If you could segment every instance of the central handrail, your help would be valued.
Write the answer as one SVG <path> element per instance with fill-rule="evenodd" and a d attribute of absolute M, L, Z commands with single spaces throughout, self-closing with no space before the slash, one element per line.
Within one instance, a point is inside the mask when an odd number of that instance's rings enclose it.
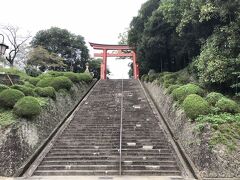
<path fill-rule="evenodd" d="M 123 78 L 122 81 L 122 88 L 121 92 L 122 90 L 121 95 L 121 114 L 120 129 L 120 143 L 119 154 L 120 152 L 119 161 L 119 174 L 121 177 L 122 173 L 122 135 L 123 125 L 122 127 L 123 119 Z"/>

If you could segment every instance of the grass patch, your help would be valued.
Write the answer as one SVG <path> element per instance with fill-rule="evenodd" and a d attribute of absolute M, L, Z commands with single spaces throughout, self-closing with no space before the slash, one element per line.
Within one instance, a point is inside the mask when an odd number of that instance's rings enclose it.
<path fill-rule="evenodd" d="M 15 118 L 16 120 L 16 118 L 13 113 L 12 110 L 7 110 L 0 108 L 0 126 L 7 126 L 11 124 L 16 122 Z"/>
<path fill-rule="evenodd" d="M 196 124 L 197 129 L 201 131 L 204 127 L 206 123 L 210 123 L 211 125 L 212 136 L 210 142 L 210 146 L 213 147 L 218 144 L 222 144 L 226 146 L 230 153 L 231 152 L 235 150 L 236 150 L 237 145 L 237 141 L 239 141 L 240 139 L 240 114 L 235 114 L 235 115 L 228 113 L 224 113 L 216 115 L 212 114 L 199 116 L 196 120 L 197 122 L 197 126 Z"/>

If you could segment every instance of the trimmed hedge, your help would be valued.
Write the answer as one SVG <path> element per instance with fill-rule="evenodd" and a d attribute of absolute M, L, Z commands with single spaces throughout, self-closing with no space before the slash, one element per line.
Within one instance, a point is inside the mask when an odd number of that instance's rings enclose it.
<path fill-rule="evenodd" d="M 36 98 L 29 96 L 28 96 L 21 98 L 15 105 L 13 110 L 14 114 L 16 114 L 18 116 L 23 117 L 30 118 L 34 116 L 39 115 L 41 111 L 41 107 Z"/>
<path fill-rule="evenodd" d="M 167 93 L 170 94 L 172 93 L 172 91 L 180 87 L 180 85 L 170 85 L 167 89 Z"/>
<path fill-rule="evenodd" d="M 36 87 L 34 85 L 27 81 L 25 83 L 24 81 L 24 86 L 34 89 Z"/>
<path fill-rule="evenodd" d="M 64 72 L 56 71 L 48 71 L 48 72 L 44 74 L 47 76 L 48 76 L 51 75 L 49 76 L 55 77 L 64 76 Z"/>
<path fill-rule="evenodd" d="M 83 81 L 88 83 L 92 81 L 93 77 L 92 78 L 91 74 L 87 73 L 79 73 L 78 75 L 77 73 L 79 81 Z"/>
<path fill-rule="evenodd" d="M 223 97 L 224 97 L 224 95 L 220 93 L 214 92 L 209 93 L 206 97 L 206 99 L 209 104 L 213 106 L 215 106 L 216 103 Z"/>
<path fill-rule="evenodd" d="M 205 95 L 204 94 L 204 90 L 198 86 L 194 84 L 189 83 L 189 84 L 184 85 L 179 87 L 179 88 L 173 90 L 172 93 L 174 100 L 176 100 L 180 102 L 182 102 L 188 95 L 193 94 L 197 94 L 201 96 Z"/>
<path fill-rule="evenodd" d="M 64 75 L 65 76 L 71 80 L 72 82 L 77 83 L 80 81 L 80 80 L 77 73 L 71 72 L 65 72 Z"/>
<path fill-rule="evenodd" d="M 56 97 L 56 92 L 54 88 L 52 87 L 47 87 L 41 88 L 43 87 L 38 87 L 34 89 L 35 93 L 41 97 L 49 97 L 55 99 Z"/>
<path fill-rule="evenodd" d="M 188 95 L 183 102 L 183 108 L 185 112 L 188 117 L 194 120 L 195 119 L 200 115 L 205 115 L 210 113 L 210 108 L 208 103 L 205 99 L 200 96 L 196 94 L 190 94 L 192 95 Z"/>
<path fill-rule="evenodd" d="M 61 76 L 57 77 L 50 77 L 44 78 L 37 83 L 37 87 L 52 87 L 57 91 L 61 89 L 63 89 L 70 90 L 73 84 L 71 80 L 68 78 L 64 76 Z"/>
<path fill-rule="evenodd" d="M 47 87 L 51 86 L 51 83 L 54 78 L 52 77 L 46 77 L 42 79 L 35 85 L 38 87 Z"/>
<path fill-rule="evenodd" d="M 216 107 L 217 107 L 221 110 L 219 111 L 231 113 L 236 113 L 240 112 L 240 108 L 238 104 L 234 101 L 225 97 L 223 97 L 216 103 Z"/>
<path fill-rule="evenodd" d="M 73 85 L 72 81 L 68 78 L 64 76 L 61 76 L 53 78 L 50 84 L 51 88 L 52 87 L 57 91 L 61 89 L 63 89 L 70 90 Z"/>
<path fill-rule="evenodd" d="M 33 89 L 29 87 L 22 85 L 15 85 L 11 86 L 12 89 L 16 89 L 24 93 L 25 96 L 34 96 L 35 95 Z"/>
<path fill-rule="evenodd" d="M 3 90 L 8 89 L 9 89 L 9 87 L 3 84 L 0 84 L 0 94 Z"/>
<path fill-rule="evenodd" d="M 37 84 L 41 79 L 36 77 L 30 77 L 29 79 L 28 77 L 28 83 L 29 81 L 32 85 L 36 86 Z"/>
<path fill-rule="evenodd" d="M 18 100 L 24 97 L 24 95 L 21 91 L 14 89 L 8 88 L 10 89 L 7 89 L 3 90 L 0 94 L 0 105 L 3 107 L 8 108 L 12 108 Z"/>

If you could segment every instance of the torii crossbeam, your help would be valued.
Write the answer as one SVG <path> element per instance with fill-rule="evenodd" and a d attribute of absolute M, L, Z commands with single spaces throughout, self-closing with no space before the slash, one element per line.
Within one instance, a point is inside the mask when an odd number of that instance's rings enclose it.
<path fill-rule="evenodd" d="M 136 54 L 135 49 L 130 47 L 126 45 L 111 45 L 103 44 L 89 43 L 93 49 L 99 50 L 103 50 L 103 53 L 94 53 L 94 57 L 102 57 L 103 59 L 102 63 L 101 64 L 101 79 L 106 79 L 107 69 L 107 57 L 128 57 L 132 58 L 133 62 L 133 70 L 134 78 L 137 79 L 139 78 L 139 67 L 136 61 Z M 106 52 L 109 50 L 118 50 L 118 52 L 116 53 L 110 53 Z M 122 50 L 129 50 L 132 52 L 128 53 L 122 53 Z"/>

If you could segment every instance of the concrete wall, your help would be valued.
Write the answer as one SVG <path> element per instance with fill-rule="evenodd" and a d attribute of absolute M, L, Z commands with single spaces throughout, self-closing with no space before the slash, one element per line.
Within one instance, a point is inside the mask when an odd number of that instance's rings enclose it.
<path fill-rule="evenodd" d="M 199 171 L 200 175 L 203 177 L 212 177 L 210 178 L 219 177 L 226 177 L 231 178 L 236 177 L 240 177 L 240 149 L 231 153 L 223 146 L 219 145 L 213 148 L 210 148 L 209 141 L 212 135 L 210 129 L 210 124 L 206 125 L 202 133 L 196 130 L 196 123 L 187 118 L 184 112 L 179 108 L 170 95 L 166 94 L 163 87 L 159 86 L 155 83 L 143 83 L 146 89 L 152 97 L 157 105 L 159 110 L 162 114 L 166 120 L 170 127 L 175 137 L 182 146 L 187 155 L 188 155 Z"/>

